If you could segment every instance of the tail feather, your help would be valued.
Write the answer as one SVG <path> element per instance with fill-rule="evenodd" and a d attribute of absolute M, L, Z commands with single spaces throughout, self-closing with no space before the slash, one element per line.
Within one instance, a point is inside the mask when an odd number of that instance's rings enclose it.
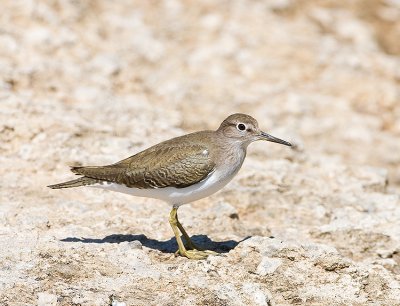
<path fill-rule="evenodd" d="M 68 188 L 84 186 L 91 185 L 102 182 L 102 180 L 85 177 L 83 177 L 76 179 L 61 183 L 47 186 L 48 187 L 52 189 L 57 189 Z"/>
<path fill-rule="evenodd" d="M 126 172 L 126 168 L 125 167 L 120 165 L 114 164 L 115 165 L 99 166 L 75 166 L 71 167 L 71 171 L 76 174 L 91 178 L 109 181 L 115 181 L 119 176 L 125 172 Z"/>

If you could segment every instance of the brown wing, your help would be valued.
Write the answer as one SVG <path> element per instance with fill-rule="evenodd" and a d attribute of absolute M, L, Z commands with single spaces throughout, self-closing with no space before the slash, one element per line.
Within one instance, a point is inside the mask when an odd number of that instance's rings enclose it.
<path fill-rule="evenodd" d="M 123 184 L 129 187 L 141 188 L 143 189 L 147 188 L 151 189 L 156 188 L 172 187 L 183 188 L 199 182 L 206 178 L 209 174 L 213 172 L 215 165 L 210 158 L 206 147 L 198 144 L 177 144 L 172 141 L 170 145 L 166 142 L 150 148 L 137 154 L 112 165 L 96 167 L 74 167 L 71 169 L 74 173 L 97 179 Z"/>

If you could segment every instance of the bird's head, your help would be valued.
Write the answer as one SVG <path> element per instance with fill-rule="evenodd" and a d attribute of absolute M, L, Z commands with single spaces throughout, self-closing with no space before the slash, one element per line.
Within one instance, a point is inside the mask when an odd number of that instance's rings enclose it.
<path fill-rule="evenodd" d="M 246 146 L 252 142 L 259 140 L 264 140 L 281 144 L 291 146 L 291 143 L 275 137 L 265 132 L 261 131 L 256 120 L 252 117 L 246 114 L 236 113 L 226 118 L 221 124 L 217 131 L 217 132 L 221 133 L 226 137 L 234 141 L 240 142 Z"/>

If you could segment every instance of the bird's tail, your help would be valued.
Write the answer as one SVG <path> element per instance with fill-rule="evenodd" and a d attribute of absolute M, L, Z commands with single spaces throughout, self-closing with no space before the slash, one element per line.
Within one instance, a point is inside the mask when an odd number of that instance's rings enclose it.
<path fill-rule="evenodd" d="M 102 180 L 86 177 L 82 177 L 77 179 L 61 183 L 47 186 L 48 187 L 52 189 L 57 189 L 68 188 L 84 186 L 91 185 L 98 183 L 100 183 Z"/>

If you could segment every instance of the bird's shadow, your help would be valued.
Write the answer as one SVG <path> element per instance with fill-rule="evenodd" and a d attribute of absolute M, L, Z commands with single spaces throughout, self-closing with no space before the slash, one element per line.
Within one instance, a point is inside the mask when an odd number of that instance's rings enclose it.
<path fill-rule="evenodd" d="M 143 234 L 134 235 L 126 234 L 113 234 L 102 238 L 86 238 L 68 237 L 61 240 L 61 241 L 66 242 L 96 243 L 116 243 L 138 241 L 144 246 L 156 250 L 158 250 L 164 253 L 174 253 L 178 248 L 175 237 L 165 241 L 161 241 L 153 239 L 147 238 L 147 236 Z M 195 235 L 191 237 L 191 238 L 194 243 L 204 249 L 215 251 L 221 253 L 226 253 L 233 249 L 241 242 L 250 238 L 249 236 L 239 241 L 232 240 L 220 241 L 215 241 L 211 240 L 208 236 L 204 235 Z"/>

